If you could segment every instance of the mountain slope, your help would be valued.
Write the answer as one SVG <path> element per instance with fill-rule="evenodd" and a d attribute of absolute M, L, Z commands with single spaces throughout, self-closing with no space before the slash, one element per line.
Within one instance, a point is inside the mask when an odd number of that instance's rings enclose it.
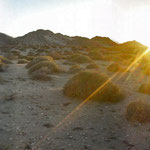
<path fill-rule="evenodd" d="M 43 30 L 39 29 L 41 30 L 34 31 L 27 34 L 21 37 L 17 37 L 15 40 L 17 44 L 30 45 L 65 45 L 66 43 L 67 42 L 71 40 L 71 38 L 66 36 L 64 36 L 60 34 L 55 34 L 52 32 L 48 30 Z"/>
<path fill-rule="evenodd" d="M 13 44 L 13 38 L 3 33 L 0 33 L 0 45 L 6 45 Z"/>
<path fill-rule="evenodd" d="M 111 50 L 116 51 L 120 51 L 128 53 L 134 53 L 141 52 L 145 51 L 148 47 L 134 40 L 135 41 L 130 41 L 116 45 L 116 46 L 109 48 Z"/>
<path fill-rule="evenodd" d="M 110 47 L 118 45 L 119 44 L 113 41 L 109 38 L 107 37 L 103 37 L 98 36 L 94 37 L 90 40 L 99 42 L 102 46 L 106 47 Z"/>

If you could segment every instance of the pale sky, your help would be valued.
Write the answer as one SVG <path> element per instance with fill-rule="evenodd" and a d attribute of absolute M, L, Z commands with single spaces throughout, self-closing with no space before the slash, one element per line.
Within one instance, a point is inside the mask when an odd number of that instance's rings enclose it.
<path fill-rule="evenodd" d="M 71 36 L 82 36 L 90 38 L 96 36 L 105 36 L 109 37 L 114 40 L 119 42 L 123 42 L 131 40 L 136 40 L 150 47 L 150 0 L 0 0 L 0 32 L 5 33 L 9 35 L 14 37 L 21 36 L 29 32 L 34 31 L 38 29 L 47 29 L 52 31 L 55 33 L 60 33 Z"/>

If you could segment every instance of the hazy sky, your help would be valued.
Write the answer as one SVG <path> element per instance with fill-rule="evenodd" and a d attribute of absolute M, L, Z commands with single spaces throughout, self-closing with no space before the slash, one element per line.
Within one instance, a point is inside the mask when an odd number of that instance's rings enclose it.
<path fill-rule="evenodd" d="M 14 37 L 23 35 L 31 31 L 39 29 L 48 29 L 56 33 L 59 32 L 68 35 L 73 36 L 77 35 L 91 38 L 97 35 L 102 36 L 107 36 L 115 40 L 120 42 L 124 42 L 130 40 L 136 40 L 150 46 L 150 0 L 0 0 L 0 32 L 5 33 Z"/>

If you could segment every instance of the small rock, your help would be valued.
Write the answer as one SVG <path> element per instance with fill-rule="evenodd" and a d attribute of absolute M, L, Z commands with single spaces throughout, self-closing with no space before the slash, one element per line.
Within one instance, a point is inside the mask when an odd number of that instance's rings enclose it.
<path fill-rule="evenodd" d="M 63 106 L 67 106 L 71 104 L 71 102 L 67 102 L 63 104 Z"/>
<path fill-rule="evenodd" d="M 48 123 L 42 125 L 47 128 L 51 128 L 54 127 L 52 124 Z"/>

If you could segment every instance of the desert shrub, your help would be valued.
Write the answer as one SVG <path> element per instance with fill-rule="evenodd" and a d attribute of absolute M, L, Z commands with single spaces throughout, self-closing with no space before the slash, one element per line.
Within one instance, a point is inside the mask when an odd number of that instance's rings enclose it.
<path fill-rule="evenodd" d="M 6 58 L 2 56 L 0 56 L 1 63 L 2 62 L 6 64 L 12 64 L 12 62 Z"/>
<path fill-rule="evenodd" d="M 108 66 L 107 70 L 111 72 L 118 72 L 122 70 L 122 69 L 119 64 L 115 63 L 111 64 L 110 66 Z"/>
<path fill-rule="evenodd" d="M 31 67 L 30 66 L 28 73 L 29 71 L 29 74 L 39 70 L 44 67 L 48 69 L 47 70 L 50 72 L 48 73 L 53 73 L 62 72 L 63 71 L 62 68 L 61 68 L 53 61 L 42 61 L 38 63 L 37 63 Z"/>
<path fill-rule="evenodd" d="M 92 51 L 88 53 L 88 56 L 93 59 L 96 60 L 103 60 L 103 55 L 98 51 Z"/>
<path fill-rule="evenodd" d="M 104 75 L 103 75 L 98 71 L 86 70 L 79 73 L 74 76 L 65 84 L 64 89 L 63 91 L 66 96 L 75 98 L 84 99 L 88 97 L 91 94 L 98 88 L 104 84 L 108 79 L 108 77 Z M 95 94 L 92 98 L 94 100 L 109 102 L 117 102 L 121 101 L 124 97 L 124 95 L 121 91 L 118 86 L 115 85 L 111 82 L 108 83 L 108 84 Z"/>
<path fill-rule="evenodd" d="M 40 56 L 36 57 L 26 65 L 26 68 L 29 68 L 37 63 L 44 61 L 54 61 L 52 57 L 50 56 Z"/>
<path fill-rule="evenodd" d="M 19 59 L 17 63 L 20 64 L 24 64 L 28 63 L 28 60 L 24 59 Z"/>
<path fill-rule="evenodd" d="M 72 61 L 71 62 L 84 64 L 85 63 L 91 63 L 94 61 L 92 59 L 87 56 L 78 54 L 74 54 L 76 55 L 72 55 L 72 56 L 68 58 L 68 61 Z"/>
<path fill-rule="evenodd" d="M 139 88 L 139 92 L 141 93 L 150 94 L 150 84 L 142 84 Z"/>
<path fill-rule="evenodd" d="M 147 103 L 143 101 L 135 101 L 137 102 L 132 102 L 127 106 L 126 115 L 127 120 L 132 121 L 136 121 L 142 123 L 150 122 L 150 104 Z"/>
<path fill-rule="evenodd" d="M 98 64 L 92 63 L 88 65 L 87 64 L 86 69 L 97 69 L 101 68 L 97 65 Z"/>
<path fill-rule="evenodd" d="M 74 65 L 71 67 L 70 68 L 68 72 L 71 73 L 76 73 L 82 70 L 82 68 L 78 65 Z"/>
<path fill-rule="evenodd" d="M 63 59 L 63 56 L 57 52 L 50 52 L 48 55 L 50 56 L 55 60 Z"/>

